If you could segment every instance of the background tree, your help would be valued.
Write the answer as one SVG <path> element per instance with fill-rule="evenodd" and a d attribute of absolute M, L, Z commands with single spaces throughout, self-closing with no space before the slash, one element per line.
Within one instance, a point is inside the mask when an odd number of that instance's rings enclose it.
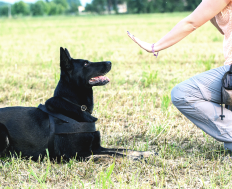
<path fill-rule="evenodd" d="M 31 5 L 31 11 L 32 15 L 37 16 L 39 16 L 44 15 L 49 13 L 49 3 L 47 3 L 41 0 L 40 0 L 35 3 Z"/>
<path fill-rule="evenodd" d="M 78 6 L 81 6 L 80 0 L 68 0 L 68 3 L 70 7 L 69 12 L 76 13 L 78 13 Z"/>
<path fill-rule="evenodd" d="M 92 2 L 86 5 L 86 11 L 91 12 L 95 12 L 99 14 L 104 14 L 102 13 L 108 12 L 109 15 L 113 9 L 117 15 L 118 11 L 118 4 L 122 4 L 126 2 L 127 6 L 128 13 L 136 14 L 139 13 L 155 13 L 174 12 L 191 11 L 195 9 L 199 4 L 202 0 L 174 0 L 176 1 L 170 0 L 93 0 Z M 33 16 L 52 15 L 56 15 L 66 13 L 78 13 L 78 6 L 82 6 L 80 0 L 39 0 L 31 5 L 29 10 L 29 5 L 21 1 L 16 3 L 12 5 L 12 14 L 15 15 L 19 14 L 23 15 L 27 15 L 32 14 Z M 0 16 L 7 16 L 8 12 L 7 7 L 8 4 L 0 1 Z"/>
<path fill-rule="evenodd" d="M 107 0 L 107 6 L 108 14 L 111 14 L 112 2 L 112 0 Z"/>
<path fill-rule="evenodd" d="M 125 2 L 125 1 L 116 0 L 112 0 L 113 8 L 116 14 L 118 14 L 118 4 Z"/>
<path fill-rule="evenodd" d="M 94 12 L 94 9 L 92 3 L 87 3 L 85 7 L 85 11 L 90 12 Z"/>
<path fill-rule="evenodd" d="M 152 13 L 161 12 L 159 13 L 168 12 L 174 12 L 191 11 L 195 9 L 199 4 L 202 0 L 174 0 L 176 1 L 170 0 L 104 0 L 93 0 L 92 4 L 87 4 L 86 11 L 97 12 L 97 13 L 105 11 L 106 6 L 109 14 L 112 6 L 115 11 L 117 14 L 117 5 L 126 2 L 127 4 L 128 13 L 134 13 L 132 14 L 139 13 Z"/>
<path fill-rule="evenodd" d="M 9 9 L 8 5 L 3 5 L 5 6 L 1 6 L 0 9 L 0 16 L 8 16 L 8 9 Z"/>
<path fill-rule="evenodd" d="M 61 5 L 66 11 L 68 8 L 68 4 L 67 0 L 53 0 L 54 3 L 58 5 Z"/>
<path fill-rule="evenodd" d="M 186 0 L 186 5 L 187 3 L 186 7 L 186 11 L 191 11 L 195 9 L 202 1 L 203 0 Z"/>
<path fill-rule="evenodd" d="M 93 0 L 91 4 L 92 4 L 91 9 L 92 11 L 90 12 L 95 12 L 99 14 L 101 14 L 105 11 L 106 11 L 107 4 L 107 0 Z"/>
<path fill-rule="evenodd" d="M 30 13 L 29 5 L 22 1 L 21 1 L 14 3 L 12 7 L 12 14 L 15 15 L 21 15 L 19 14 L 24 15 L 29 15 Z"/>
<path fill-rule="evenodd" d="M 56 15 L 63 14 L 64 13 L 66 9 L 60 4 L 57 4 L 52 1 L 52 2 L 49 3 L 49 10 L 48 15 Z"/>
<path fill-rule="evenodd" d="M 118 9 L 117 6 L 119 2 L 119 4 L 124 2 L 126 1 L 120 0 L 122 1 L 118 0 L 93 0 L 92 3 L 88 4 L 86 4 L 85 10 L 90 12 L 95 12 L 99 14 L 101 14 L 106 11 L 109 13 L 107 14 L 111 14 L 111 11 L 113 10 L 117 13 L 118 13 Z"/>

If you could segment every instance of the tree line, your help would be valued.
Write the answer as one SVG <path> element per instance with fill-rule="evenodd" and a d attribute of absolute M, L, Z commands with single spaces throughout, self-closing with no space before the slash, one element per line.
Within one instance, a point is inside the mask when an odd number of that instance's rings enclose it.
<path fill-rule="evenodd" d="M 25 16 L 28 15 L 36 16 L 49 15 L 57 15 L 67 13 L 73 13 L 78 14 L 78 6 L 80 6 L 81 5 L 80 0 L 50 0 L 52 1 L 47 0 L 43 1 L 44 0 L 38 0 L 37 2 L 28 4 L 22 1 L 17 2 L 12 5 L 8 4 L 5 4 L 0 7 L 0 16 L 7 16 L 10 14 L 9 13 L 13 15 L 21 15 Z"/>
<path fill-rule="evenodd" d="M 86 11 L 95 12 L 101 14 L 107 12 L 111 14 L 112 10 L 117 13 L 118 13 L 118 5 L 121 4 L 126 3 L 127 5 L 127 13 L 137 14 L 140 13 L 155 13 L 174 12 L 191 11 L 193 10 L 200 4 L 201 0 L 93 0 L 92 3 L 86 5 Z"/>
<path fill-rule="evenodd" d="M 197 7 L 202 0 L 141 0 L 92 0 L 92 2 L 86 5 L 85 11 L 94 13 L 103 14 L 110 13 L 108 14 L 114 13 L 118 14 L 118 5 L 125 3 L 127 4 L 127 13 L 135 14 L 142 13 L 153 13 L 174 12 L 191 11 Z M 34 3 L 28 4 L 22 1 L 17 2 L 10 6 L 6 5 L 1 5 L 0 1 L 0 16 L 9 16 L 9 10 L 12 15 L 31 15 L 35 16 L 50 15 L 57 15 L 67 13 L 73 13 L 78 14 L 78 6 L 81 6 L 80 0 L 39 0 Z"/>

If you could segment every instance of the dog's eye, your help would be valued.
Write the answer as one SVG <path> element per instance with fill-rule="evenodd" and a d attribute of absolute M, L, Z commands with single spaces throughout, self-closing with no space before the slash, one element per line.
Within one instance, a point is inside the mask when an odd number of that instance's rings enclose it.
<path fill-rule="evenodd" d="M 88 66 L 89 64 L 89 62 L 87 60 L 84 65 L 84 66 Z"/>

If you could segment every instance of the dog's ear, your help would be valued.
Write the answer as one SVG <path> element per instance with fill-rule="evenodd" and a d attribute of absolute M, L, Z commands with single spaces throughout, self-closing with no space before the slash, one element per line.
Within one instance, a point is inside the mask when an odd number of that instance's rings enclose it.
<path fill-rule="evenodd" d="M 69 53 L 68 51 L 66 52 L 61 46 L 60 49 L 60 67 L 66 69 L 70 69 L 71 67 L 72 62 L 71 64 L 71 58 Z"/>
<path fill-rule="evenodd" d="M 65 51 L 69 59 L 70 61 L 71 59 L 71 57 L 69 52 L 65 47 Z"/>

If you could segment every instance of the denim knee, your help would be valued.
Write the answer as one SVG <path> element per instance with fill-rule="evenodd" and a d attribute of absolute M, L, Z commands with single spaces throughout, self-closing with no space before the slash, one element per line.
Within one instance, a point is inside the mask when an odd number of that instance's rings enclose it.
<path fill-rule="evenodd" d="M 172 89 L 171 93 L 171 97 L 172 103 L 176 106 L 178 101 L 182 100 L 181 99 L 180 97 L 184 95 L 180 94 L 183 92 L 179 90 L 179 85 L 177 85 Z"/>

